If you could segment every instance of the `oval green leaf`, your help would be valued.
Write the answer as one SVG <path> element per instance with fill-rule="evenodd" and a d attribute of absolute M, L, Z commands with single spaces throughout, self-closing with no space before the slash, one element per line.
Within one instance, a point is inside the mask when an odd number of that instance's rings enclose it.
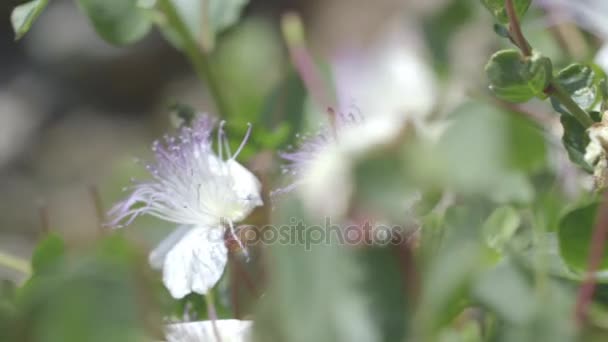
<path fill-rule="evenodd" d="M 91 21 L 98 34 L 105 40 L 114 45 L 125 45 L 133 43 L 141 39 L 148 33 L 151 28 L 151 21 L 145 9 L 138 5 L 138 0 L 78 0 L 79 5 Z"/>
<path fill-rule="evenodd" d="M 575 209 L 569 212 L 561 219 L 558 229 L 559 249 L 564 260 L 569 267 L 578 272 L 585 272 L 589 253 L 589 248 L 592 238 L 598 204 L 599 203 L 595 202 Z M 608 269 L 608 250 L 605 250 L 601 263 L 600 270 L 604 270 Z"/>
<path fill-rule="evenodd" d="M 485 68 L 485 70 L 490 82 L 490 89 L 500 98 L 512 102 L 525 102 L 535 97 L 543 98 L 547 97 L 544 92 L 551 80 L 552 74 L 552 68 L 550 60 L 535 52 L 532 57 L 527 58 L 522 56 L 517 50 L 501 50 L 493 55 Z"/>
<path fill-rule="evenodd" d="M 48 0 L 35 0 L 20 5 L 15 7 L 11 14 L 11 23 L 15 33 L 15 39 L 18 40 L 22 38 L 29 30 L 34 22 L 42 12 L 48 4 Z"/>
<path fill-rule="evenodd" d="M 499 22 L 505 24 L 509 22 L 505 6 L 505 0 L 481 0 L 482 3 Z M 513 0 L 513 5 L 518 18 L 521 18 L 527 11 L 531 3 L 531 0 Z"/>

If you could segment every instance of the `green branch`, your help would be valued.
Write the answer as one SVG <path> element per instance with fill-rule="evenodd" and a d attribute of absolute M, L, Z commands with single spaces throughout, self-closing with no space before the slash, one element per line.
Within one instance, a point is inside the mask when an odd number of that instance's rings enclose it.
<path fill-rule="evenodd" d="M 584 128 L 590 127 L 594 122 L 588 114 L 584 110 L 580 108 L 567 92 L 553 79 L 546 91 L 549 94 L 557 99 L 579 122 Z"/>
<path fill-rule="evenodd" d="M 545 91 L 547 95 L 550 95 L 556 98 L 577 120 L 585 128 L 590 127 L 594 122 L 588 114 L 588 113 L 581 109 L 571 97 L 555 80 L 551 80 L 550 84 Z M 505 7 L 509 21 L 509 31 L 511 39 L 520 50 L 524 57 L 528 57 L 532 56 L 532 50 L 522 31 L 512 0 L 505 0 Z"/>
<path fill-rule="evenodd" d="M 163 14 L 165 15 L 168 25 L 174 29 L 181 39 L 184 52 L 193 66 L 198 77 L 207 85 L 220 116 L 228 116 L 228 107 L 222 95 L 219 84 L 213 72 L 207 55 L 200 48 L 196 40 L 181 17 L 171 0 L 159 0 L 158 5 Z"/>

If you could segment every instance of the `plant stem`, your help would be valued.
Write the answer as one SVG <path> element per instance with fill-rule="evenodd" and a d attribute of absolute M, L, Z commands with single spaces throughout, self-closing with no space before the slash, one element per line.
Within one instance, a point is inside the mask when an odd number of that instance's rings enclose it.
<path fill-rule="evenodd" d="M 608 191 L 604 191 L 602 202 L 600 205 L 596 219 L 595 225 L 590 244 L 590 250 L 588 258 L 588 265 L 584 281 L 579 288 L 575 309 L 575 317 L 576 321 L 580 326 L 584 323 L 587 317 L 587 309 L 592 300 L 596 284 L 595 274 L 601 263 L 606 240 L 608 237 Z"/>
<path fill-rule="evenodd" d="M 220 334 L 219 330 L 217 326 L 217 322 L 216 322 L 218 318 L 217 313 L 215 306 L 215 303 L 213 289 L 210 289 L 206 295 L 205 294 L 205 299 L 207 306 L 207 310 L 208 318 L 211 320 L 214 333 L 215 337 L 217 341 L 222 342 L 222 338 Z"/>
<path fill-rule="evenodd" d="M 97 228 L 100 235 L 104 235 L 104 226 L 105 212 L 102 199 L 97 186 L 95 185 L 89 185 L 89 194 L 95 209 L 95 211 L 97 222 Z"/>
<path fill-rule="evenodd" d="M 584 110 L 580 108 L 556 81 L 552 80 L 545 91 L 546 93 L 555 97 L 581 124 L 585 128 L 590 127 L 594 122 Z M 524 57 L 532 57 L 532 50 L 530 45 L 523 34 L 512 0 L 505 0 L 505 6 L 509 22 L 509 33 L 510 31 L 512 41 L 517 45 Z"/>
<path fill-rule="evenodd" d="M 550 84 L 546 91 L 550 95 L 555 97 L 579 122 L 584 128 L 590 127 L 594 122 L 586 112 L 578 106 L 559 84 L 553 79 Z"/>
<path fill-rule="evenodd" d="M 184 21 L 183 21 L 176 8 L 170 0 L 159 0 L 158 5 L 166 17 L 167 22 L 177 33 L 180 37 L 183 45 L 184 52 L 192 64 L 199 79 L 207 85 L 210 93 L 215 103 L 219 115 L 225 117 L 229 115 L 227 103 L 222 95 L 219 84 L 216 78 L 209 62 L 208 55 L 201 50 L 196 40 L 192 35 Z"/>
<path fill-rule="evenodd" d="M 31 274 L 31 269 L 28 261 L 11 255 L 0 251 L 0 266 L 4 266 L 10 269 L 15 270 L 24 274 L 27 275 Z"/>
<path fill-rule="evenodd" d="M 295 68 L 316 105 L 322 110 L 331 108 L 333 102 L 331 93 L 323 78 L 323 77 L 316 64 L 312 55 L 307 46 L 302 22 L 300 16 L 295 13 L 290 12 L 283 15 L 281 21 L 282 30 L 292 62 Z M 330 120 L 334 120 L 334 115 L 330 115 Z"/>
<path fill-rule="evenodd" d="M 513 40 L 519 48 L 524 56 L 528 57 L 532 56 L 531 48 L 525 37 L 522 32 L 512 0 L 505 0 L 505 6 L 508 18 L 509 18 L 509 31 L 511 34 Z"/>

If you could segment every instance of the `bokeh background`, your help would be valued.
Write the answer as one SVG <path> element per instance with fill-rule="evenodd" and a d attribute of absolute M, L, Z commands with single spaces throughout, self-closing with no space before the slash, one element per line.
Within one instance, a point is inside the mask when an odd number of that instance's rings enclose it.
<path fill-rule="evenodd" d="M 103 42 L 72 0 L 53 0 L 23 40 L 16 42 L 9 21 L 10 11 L 21 1 L 5 0 L 0 5 L 0 249 L 28 258 L 45 222 L 71 240 L 83 239 L 96 234 L 100 220 L 97 204 L 106 209 L 121 196 L 121 190 L 132 177 L 142 174 L 141 167 L 134 162 L 134 157 L 148 158 L 150 143 L 170 127 L 169 108 L 172 103 L 185 103 L 201 111 L 214 111 L 206 89 L 195 76 L 186 59 L 156 32 L 131 47 L 115 47 Z M 416 69 L 403 73 L 401 62 L 411 54 L 424 61 L 431 71 L 436 97 L 428 101 L 439 116 L 458 105 L 464 98 L 484 93 L 486 84 L 482 66 L 499 43 L 491 29 L 492 19 L 476 1 L 466 0 L 305 0 L 252 0 L 246 7 L 241 21 L 220 36 L 213 62 L 232 105 L 231 112 L 241 115 L 244 122 L 262 112 L 271 112 L 268 131 L 277 133 L 281 120 L 304 122 L 300 127 L 317 125 L 318 116 L 305 117 L 306 111 L 291 111 L 290 103 L 306 96 L 300 84 L 294 86 L 302 92 L 293 101 L 291 89 L 294 72 L 280 32 L 280 17 L 290 9 L 303 16 L 311 50 L 320 60 L 329 63 L 350 54 L 367 56 L 366 63 L 350 65 L 353 69 L 366 68 L 363 79 L 352 78 L 342 88 L 353 89 L 350 96 L 360 109 L 395 107 L 420 100 L 403 92 L 385 91 L 403 86 L 415 91 L 421 78 Z M 561 56 L 556 40 L 548 36 L 546 17 L 537 14 L 526 26 L 530 39 L 550 57 Z M 164 229 L 158 222 L 143 220 L 136 224 L 151 231 Z M 19 277 L 0 268 L 0 277 Z M 146 239 L 155 240 L 161 234 L 145 233 Z M 294 134 L 294 127 L 278 135 Z M 278 137 L 280 148 L 285 140 Z M 101 203 L 95 203 L 98 193 Z"/>

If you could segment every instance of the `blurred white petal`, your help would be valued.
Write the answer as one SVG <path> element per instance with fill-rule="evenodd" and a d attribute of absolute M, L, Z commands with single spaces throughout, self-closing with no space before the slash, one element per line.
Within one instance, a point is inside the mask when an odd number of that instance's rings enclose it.
<path fill-rule="evenodd" d="M 167 253 L 191 230 L 193 229 L 193 226 L 187 225 L 181 225 L 159 243 L 156 248 L 150 252 L 149 257 L 149 262 L 153 269 L 161 270 L 163 266 Z"/>
<path fill-rule="evenodd" d="M 163 268 L 163 282 L 174 298 L 181 298 L 192 292 L 206 294 L 221 278 L 227 263 L 227 249 L 225 245 L 223 236 L 224 232 L 223 228 L 217 227 L 195 227 L 183 236 L 166 255 Z"/>
<path fill-rule="evenodd" d="M 598 51 L 595 56 L 594 61 L 595 63 L 601 67 L 604 71 L 604 72 L 608 73 L 608 44 L 604 44 Z"/>
<path fill-rule="evenodd" d="M 303 185 L 299 188 L 299 192 L 305 205 L 310 211 L 320 215 L 331 216 L 340 216 L 346 213 L 353 190 L 351 172 L 351 167 L 350 158 L 335 146 L 329 146 L 317 154 L 314 162 L 308 164 L 307 170 L 303 170 Z"/>
<path fill-rule="evenodd" d="M 215 335 L 212 321 L 198 321 L 200 322 L 179 323 L 166 326 L 166 334 L 167 342 L 219 342 Z M 218 320 L 214 322 L 221 338 L 221 342 L 243 342 L 251 340 L 252 321 L 245 321 L 234 319 L 229 319 L 225 320 Z"/>

